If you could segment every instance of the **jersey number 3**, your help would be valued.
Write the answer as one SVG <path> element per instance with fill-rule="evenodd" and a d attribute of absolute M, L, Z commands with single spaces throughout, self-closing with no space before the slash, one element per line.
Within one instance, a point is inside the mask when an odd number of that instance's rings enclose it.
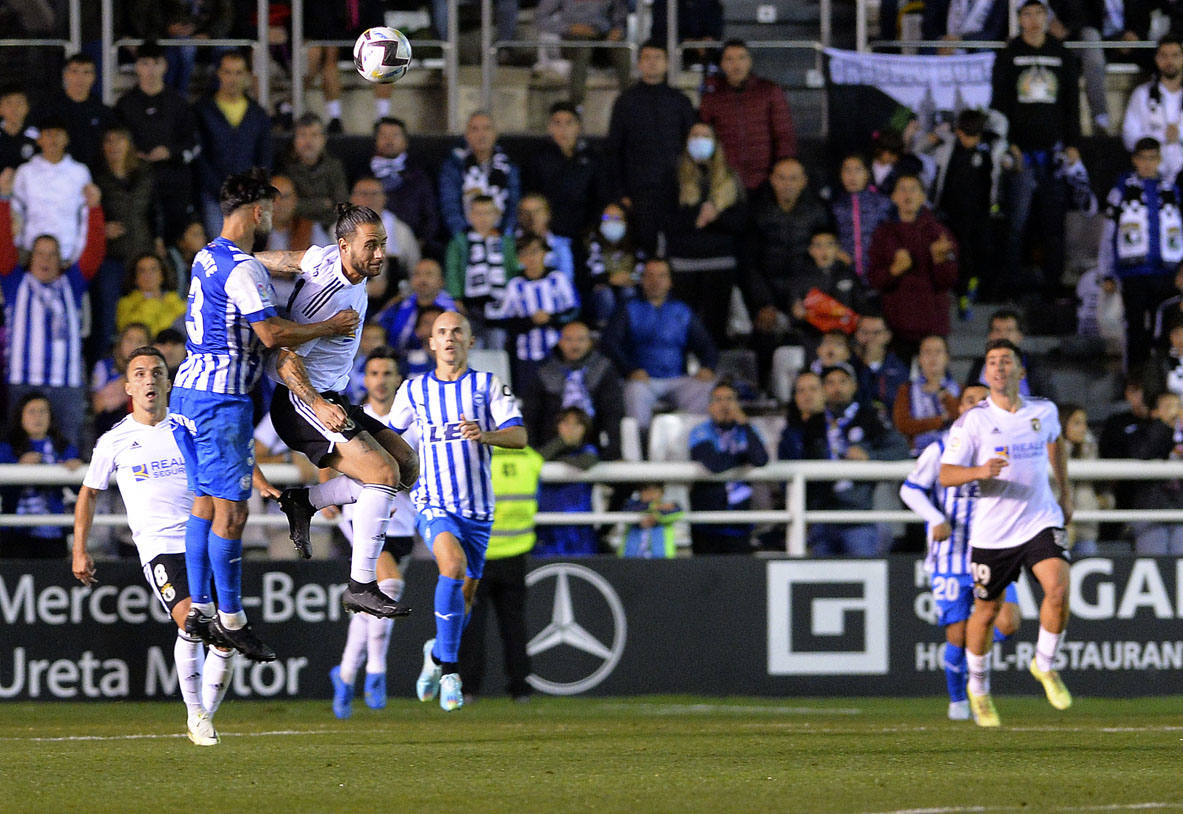
<path fill-rule="evenodd" d="M 195 274 L 192 276 L 188 295 L 188 311 L 186 319 L 186 324 L 190 340 L 196 345 L 200 345 L 203 339 L 204 329 L 202 311 L 204 303 L 204 297 L 199 276 Z"/>

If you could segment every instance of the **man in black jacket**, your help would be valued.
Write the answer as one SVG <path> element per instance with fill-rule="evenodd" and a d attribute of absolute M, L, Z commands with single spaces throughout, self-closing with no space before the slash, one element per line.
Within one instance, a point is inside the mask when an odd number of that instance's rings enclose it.
<path fill-rule="evenodd" d="M 623 415 L 623 391 L 616 369 L 608 358 L 595 349 L 587 325 L 577 321 L 564 326 L 553 355 L 539 366 L 536 377 L 530 378 L 522 389 L 523 413 L 529 435 L 540 448 L 557 434 L 555 419 L 563 408 L 574 406 L 580 407 L 592 418 L 593 430 L 591 441 L 601 447 L 603 460 L 616 460 L 620 458 L 620 422 Z"/>
<path fill-rule="evenodd" d="M 688 97 L 667 84 L 668 55 L 663 44 L 652 40 L 641 46 L 638 58 L 639 81 L 619 96 L 613 105 L 606 148 L 609 159 L 608 173 L 612 197 L 631 208 L 634 240 L 641 249 L 652 255 L 657 243 L 657 237 L 663 226 L 664 215 L 677 199 L 676 166 L 690 128 L 697 118 Z"/>
<path fill-rule="evenodd" d="M 843 363 L 822 369 L 822 383 L 826 402 L 824 432 L 820 437 L 815 434 L 824 427 L 817 426 L 812 437 L 805 438 L 805 458 L 810 459 L 849 460 L 903 460 L 909 456 L 905 439 L 883 423 L 875 408 L 856 402 L 857 378 L 851 365 Z M 809 527 L 808 544 L 814 556 L 879 556 L 885 553 L 876 524 L 814 524 Z M 841 480 L 823 485 L 809 496 L 810 509 L 873 509 L 874 482 Z"/>
<path fill-rule="evenodd" d="M 608 199 L 603 159 L 581 136 L 581 119 L 578 110 L 570 102 L 557 102 L 551 106 L 547 129 L 549 140 L 535 153 L 526 168 L 524 191 L 542 193 L 550 204 L 553 215 L 550 226 L 554 234 L 572 239 L 573 247 L 579 246 L 585 233 L 597 220 Z"/>
<path fill-rule="evenodd" d="M 1038 227 L 1035 231 L 1043 245 L 1043 285 L 1048 288 L 1058 284 L 1064 265 L 1064 220 L 1067 204 L 1064 186 L 1056 176 L 1058 153 L 1063 150 L 1063 160 L 1069 164 L 1079 162 L 1079 73 L 1077 61 L 1060 40 L 1048 34 L 1048 9 L 1040 0 L 1024 0 L 1019 11 L 1020 34 L 998 53 L 993 67 L 991 106 L 1007 116 L 1014 168 L 1004 176 L 1007 189 L 1007 209 L 1010 220 L 1004 272 L 1011 291 L 1031 290 L 1034 286 L 1019 274 L 1023 238 L 1032 216 Z"/>
<path fill-rule="evenodd" d="M 1130 438 L 1130 457 L 1148 460 L 1177 460 L 1183 447 L 1183 410 L 1178 395 L 1170 392 L 1159 393 L 1150 415 L 1150 420 L 1142 423 Z M 1139 555 L 1183 555 L 1183 525 L 1175 523 L 1151 522 L 1131 523 L 1135 538 L 1135 552 Z M 1177 509 L 1183 506 L 1183 483 L 1176 479 L 1141 482 L 1132 499 L 1132 509 Z"/>

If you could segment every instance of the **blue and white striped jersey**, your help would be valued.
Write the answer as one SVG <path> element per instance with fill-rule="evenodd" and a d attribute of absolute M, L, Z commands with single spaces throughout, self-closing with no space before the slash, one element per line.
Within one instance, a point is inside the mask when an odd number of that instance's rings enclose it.
<path fill-rule="evenodd" d="M 579 304 L 579 299 L 570 280 L 561 272 L 554 271 L 536 280 L 531 280 L 522 275 L 507 281 L 502 305 L 502 317 L 507 318 L 529 318 L 540 311 L 556 315 L 575 309 Z M 516 336 L 516 357 L 522 360 L 543 361 L 559 340 L 559 330 L 553 325 L 535 327 Z"/>
<path fill-rule="evenodd" d="M 42 283 L 21 267 L 0 278 L 0 287 L 7 304 L 7 315 L 9 328 L 8 381 L 13 384 L 60 387 L 78 387 L 84 384 L 81 331 L 82 319 L 82 298 L 89 284 L 75 263 L 52 283 Z"/>
<path fill-rule="evenodd" d="M 387 423 L 400 434 L 417 424 L 420 476 L 412 492 L 412 500 L 420 510 L 429 507 L 440 508 L 469 519 L 492 521 L 494 501 L 491 479 L 491 448 L 487 445 L 465 440 L 460 435 L 460 417 L 477 422 L 484 432 L 524 424 L 511 389 L 491 373 L 468 369 L 457 381 L 441 381 L 431 372 L 404 382 L 397 394 Z"/>
<path fill-rule="evenodd" d="M 197 253 L 193 263 L 186 316 L 187 356 L 177 373 L 175 386 L 223 394 L 245 394 L 251 391 L 262 373 L 264 346 L 249 324 L 277 315 L 275 297 L 268 273 L 260 263 L 226 238 L 218 237 Z"/>
<path fill-rule="evenodd" d="M 294 322 L 304 324 L 324 321 L 341 310 L 352 308 L 359 313 L 359 324 L 365 322 L 367 301 L 365 279 L 355 284 L 349 281 L 342 270 L 338 246 L 312 246 L 304 252 L 292 294 L 281 310 L 284 316 Z M 294 350 L 303 360 L 310 382 L 318 392 L 330 391 L 347 393 L 361 336 L 360 328 L 351 336 L 334 336 L 312 339 Z M 283 383 L 275 368 L 276 354 L 271 354 L 267 367 L 268 375 L 277 383 Z"/>
<path fill-rule="evenodd" d="M 901 499 L 926 520 L 928 541 L 925 569 L 936 575 L 953 575 L 970 574 L 971 546 L 969 539 L 970 528 L 979 493 L 979 487 L 976 481 L 953 488 L 941 487 L 938 478 L 947 432 L 940 439 L 930 444 L 924 449 L 900 490 Z M 944 541 L 933 541 L 932 527 L 946 522 L 951 526 L 951 534 Z"/>

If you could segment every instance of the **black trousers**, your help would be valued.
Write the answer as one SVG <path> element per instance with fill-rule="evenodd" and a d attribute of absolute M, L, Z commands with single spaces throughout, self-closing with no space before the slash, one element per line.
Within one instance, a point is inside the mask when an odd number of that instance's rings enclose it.
<path fill-rule="evenodd" d="M 491 606 L 496 610 L 498 629 L 503 644 L 505 669 L 508 680 L 507 691 L 512 697 L 528 695 L 532 690 L 526 680 L 531 671 L 530 659 L 527 653 L 526 600 L 526 554 L 503 559 L 487 560 L 477 591 L 468 625 L 463 635 L 459 654 L 461 675 L 465 692 L 480 694 L 487 661 L 486 646 L 486 632 Z"/>

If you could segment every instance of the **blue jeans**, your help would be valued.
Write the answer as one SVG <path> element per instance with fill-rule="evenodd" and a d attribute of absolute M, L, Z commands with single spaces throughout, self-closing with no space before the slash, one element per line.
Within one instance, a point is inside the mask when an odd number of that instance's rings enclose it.
<path fill-rule="evenodd" d="M 819 558 L 840 556 L 863 557 L 874 557 L 884 554 L 880 547 L 878 529 L 874 524 L 857 525 L 837 524 L 814 524 L 809 529 L 807 543 L 812 555 Z"/>

